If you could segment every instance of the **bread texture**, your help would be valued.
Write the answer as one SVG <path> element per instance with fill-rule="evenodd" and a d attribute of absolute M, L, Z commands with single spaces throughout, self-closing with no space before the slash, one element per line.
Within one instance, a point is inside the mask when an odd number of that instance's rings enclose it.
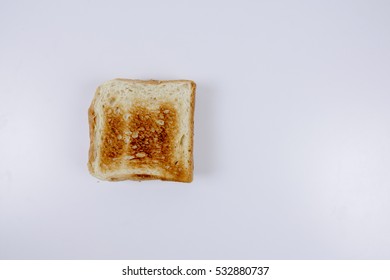
<path fill-rule="evenodd" d="M 89 109 L 90 143 L 88 169 L 92 175 L 102 180 L 116 181 L 123 180 L 149 180 L 156 179 L 181 182 L 191 182 L 193 178 L 193 140 L 195 93 L 196 85 L 193 81 L 185 80 L 169 80 L 171 81 L 115 79 L 106 82 L 98 87 Z"/>

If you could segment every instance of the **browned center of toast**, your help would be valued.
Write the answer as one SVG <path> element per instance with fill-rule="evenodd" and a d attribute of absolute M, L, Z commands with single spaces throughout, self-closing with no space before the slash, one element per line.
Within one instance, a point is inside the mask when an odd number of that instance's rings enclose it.
<path fill-rule="evenodd" d="M 101 153 L 101 166 L 102 170 L 107 171 L 121 166 L 134 167 L 153 167 L 158 166 L 168 170 L 175 165 L 173 156 L 175 141 L 178 131 L 177 114 L 175 109 L 170 103 L 166 103 L 160 105 L 157 109 L 151 110 L 140 104 L 134 105 L 129 109 L 114 106 L 104 108 L 104 119 L 105 117 Z"/>

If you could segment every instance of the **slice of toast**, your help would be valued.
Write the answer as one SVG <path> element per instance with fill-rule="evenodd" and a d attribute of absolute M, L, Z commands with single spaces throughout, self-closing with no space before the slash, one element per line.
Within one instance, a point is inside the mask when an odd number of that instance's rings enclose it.
<path fill-rule="evenodd" d="M 169 81 L 116 79 L 106 82 L 98 87 L 89 110 L 90 144 L 88 168 L 91 174 L 99 179 L 112 181 L 125 180 L 147 180 L 156 179 L 183 182 L 191 182 L 193 178 L 193 135 L 195 92 L 196 86 L 194 82 L 187 80 L 175 80 Z"/>

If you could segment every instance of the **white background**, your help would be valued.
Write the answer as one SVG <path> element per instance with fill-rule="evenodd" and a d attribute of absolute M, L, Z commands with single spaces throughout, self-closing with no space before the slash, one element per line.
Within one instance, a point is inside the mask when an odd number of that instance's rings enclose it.
<path fill-rule="evenodd" d="M 353 259 L 390 258 L 390 1 L 385 1 L 109 1 L 0 1 L 0 259 L 162 259 Z M 117 77 L 147 79 L 193 79 L 198 85 L 195 116 L 195 176 L 192 184 L 165 182 L 102 182 L 89 175 L 86 165 L 89 145 L 87 111 L 97 86 L 107 80 Z"/>

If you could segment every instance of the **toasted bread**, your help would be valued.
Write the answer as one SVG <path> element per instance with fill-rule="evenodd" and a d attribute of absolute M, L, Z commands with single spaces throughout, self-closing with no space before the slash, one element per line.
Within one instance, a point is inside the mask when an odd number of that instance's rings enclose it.
<path fill-rule="evenodd" d="M 194 82 L 186 80 L 175 80 L 169 81 L 116 79 L 106 82 L 98 87 L 93 100 L 89 109 L 90 145 L 88 167 L 91 174 L 99 179 L 112 181 L 127 180 L 147 180 L 156 179 L 183 182 L 191 182 L 193 178 L 193 135 L 195 92 L 196 86 Z"/>

